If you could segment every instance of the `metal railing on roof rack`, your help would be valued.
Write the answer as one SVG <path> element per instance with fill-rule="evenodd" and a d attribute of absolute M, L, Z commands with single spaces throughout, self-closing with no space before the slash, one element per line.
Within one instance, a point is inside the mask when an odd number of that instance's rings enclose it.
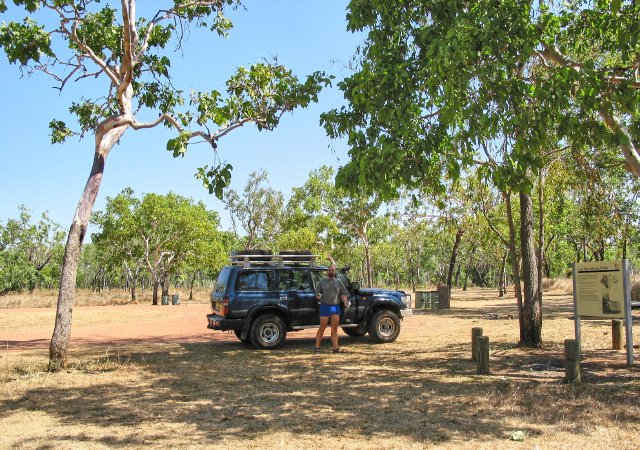
<path fill-rule="evenodd" d="M 294 254 L 296 253 L 279 254 L 275 255 L 269 254 L 246 254 L 230 254 L 230 263 L 233 265 L 241 265 L 246 268 L 258 265 L 273 265 L 277 266 L 294 265 L 300 265 L 311 266 L 315 265 L 318 255 L 314 255 L 306 253 Z"/>

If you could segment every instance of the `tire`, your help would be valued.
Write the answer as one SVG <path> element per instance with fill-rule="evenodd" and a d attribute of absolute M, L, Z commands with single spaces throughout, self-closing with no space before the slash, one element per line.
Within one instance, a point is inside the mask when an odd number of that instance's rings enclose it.
<path fill-rule="evenodd" d="M 250 342 L 250 338 L 244 339 L 241 338 L 241 330 L 233 330 L 234 333 L 237 338 L 244 343 L 246 343 Z"/>
<path fill-rule="evenodd" d="M 368 330 L 370 337 L 377 343 L 386 343 L 395 341 L 400 332 L 400 322 L 397 315 L 393 311 L 387 310 L 379 310 L 373 314 L 370 320 Z"/>
<path fill-rule="evenodd" d="M 353 337 L 360 337 L 364 336 L 367 332 L 366 328 L 363 326 L 357 326 L 359 327 L 355 327 L 343 328 L 343 330 L 348 336 Z"/>
<path fill-rule="evenodd" d="M 286 329 L 283 321 L 279 316 L 271 314 L 265 314 L 257 317 L 253 322 L 250 329 L 250 338 L 253 345 L 258 349 L 273 349 L 279 346 L 284 340 L 286 336 Z"/>

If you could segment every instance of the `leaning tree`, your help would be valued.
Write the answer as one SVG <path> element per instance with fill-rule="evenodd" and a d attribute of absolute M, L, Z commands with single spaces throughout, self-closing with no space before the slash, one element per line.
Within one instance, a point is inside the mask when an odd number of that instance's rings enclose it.
<path fill-rule="evenodd" d="M 59 143 L 74 135 L 94 134 L 94 157 L 88 180 L 80 198 L 68 235 L 58 297 L 55 327 L 50 346 L 50 364 L 52 368 L 66 365 L 78 264 L 82 244 L 102 179 L 107 156 L 128 129 L 139 130 L 165 126 L 175 129 L 176 137 L 168 141 L 167 148 L 175 156 L 183 156 L 189 144 L 196 141 L 209 143 L 213 150 L 213 164 L 198 169 L 196 175 L 208 189 L 219 197 L 230 180 L 232 166 L 220 160 L 216 150 L 219 139 L 244 124 L 253 123 L 262 131 L 275 128 L 284 113 L 316 101 L 318 91 L 330 81 L 317 71 L 302 82 L 285 67 L 275 62 L 262 62 L 236 71 L 226 83 L 226 93 L 215 91 L 192 93 L 188 102 L 171 81 L 171 65 L 175 47 L 180 48 L 191 27 L 204 27 L 224 37 L 233 26 L 224 12 L 241 5 L 239 0 L 164 0 L 152 2 L 157 12 L 146 17 L 137 17 L 137 1 L 103 2 L 96 0 L 12 0 L 16 7 L 9 7 L 7 0 L 0 0 L 0 13 L 24 14 L 23 20 L 4 22 L 0 26 L 0 43 L 10 63 L 19 65 L 22 71 L 40 72 L 52 78 L 61 92 L 70 83 L 92 80 L 91 89 L 95 87 L 96 78 L 103 83 L 94 98 L 82 98 L 71 103 L 69 111 L 77 117 L 78 127 L 75 131 L 60 120 L 51 120 L 52 142 Z"/>

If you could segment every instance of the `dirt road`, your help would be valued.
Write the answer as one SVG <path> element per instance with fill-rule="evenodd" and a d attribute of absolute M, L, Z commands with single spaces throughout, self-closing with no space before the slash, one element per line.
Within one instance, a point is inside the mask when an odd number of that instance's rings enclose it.
<path fill-rule="evenodd" d="M 147 305 L 89 306 L 74 307 L 71 341 L 70 345 L 100 344 L 105 345 L 113 344 L 152 343 L 186 343 L 237 340 L 233 333 L 210 330 L 206 328 L 206 315 L 209 311 L 209 305 L 204 303 L 185 303 L 187 304 L 158 306 Z M 55 308 L 18 308 L 14 309 L 0 309 L 0 349 L 5 350 L 21 350 L 41 348 L 48 348 L 53 331 L 55 315 Z M 311 337 L 315 335 L 316 329 L 288 334 L 287 339 Z"/>

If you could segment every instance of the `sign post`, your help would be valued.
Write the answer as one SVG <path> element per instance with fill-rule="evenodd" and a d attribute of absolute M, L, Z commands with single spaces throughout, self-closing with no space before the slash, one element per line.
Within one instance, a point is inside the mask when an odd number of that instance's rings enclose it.
<path fill-rule="evenodd" d="M 620 260 L 616 261 L 609 261 L 574 263 L 573 268 L 575 335 L 580 346 L 580 318 L 624 319 L 626 331 L 627 364 L 630 368 L 633 363 L 632 318 L 631 311 L 629 265 L 628 260 Z"/>

